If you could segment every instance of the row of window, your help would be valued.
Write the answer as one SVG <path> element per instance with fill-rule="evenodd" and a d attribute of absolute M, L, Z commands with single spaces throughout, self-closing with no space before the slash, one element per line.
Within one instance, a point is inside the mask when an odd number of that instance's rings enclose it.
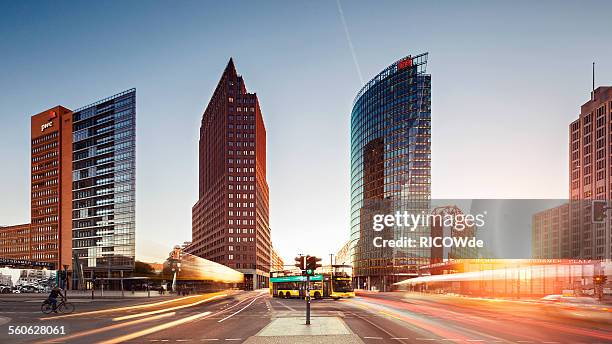
<path fill-rule="evenodd" d="M 58 144 L 58 142 L 56 141 L 41 146 L 36 148 L 32 149 L 32 154 L 35 154 L 44 151 L 52 149 L 57 148 Z"/>
<path fill-rule="evenodd" d="M 58 131 L 55 131 L 51 133 L 40 137 L 36 139 L 32 140 L 32 146 L 54 139 L 58 137 Z"/>

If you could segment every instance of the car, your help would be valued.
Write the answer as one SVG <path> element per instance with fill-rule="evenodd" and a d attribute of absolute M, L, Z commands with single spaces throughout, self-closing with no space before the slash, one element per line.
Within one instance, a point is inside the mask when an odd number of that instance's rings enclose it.
<path fill-rule="evenodd" d="M 592 297 L 570 296 L 555 294 L 553 295 L 548 295 L 540 299 L 539 303 L 545 312 L 550 316 L 573 318 L 579 319 L 612 322 L 612 305 L 600 301 Z"/>

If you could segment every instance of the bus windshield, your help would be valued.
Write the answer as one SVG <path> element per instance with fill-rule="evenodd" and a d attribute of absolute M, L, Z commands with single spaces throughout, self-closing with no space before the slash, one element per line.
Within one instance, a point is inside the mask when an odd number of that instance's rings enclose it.
<path fill-rule="evenodd" d="M 352 284 L 350 279 L 334 278 L 333 281 L 333 290 L 336 292 L 352 292 L 353 290 Z"/>
<path fill-rule="evenodd" d="M 352 267 L 349 265 L 334 265 L 332 270 L 333 276 L 332 274 L 333 292 L 353 292 L 352 281 Z"/>

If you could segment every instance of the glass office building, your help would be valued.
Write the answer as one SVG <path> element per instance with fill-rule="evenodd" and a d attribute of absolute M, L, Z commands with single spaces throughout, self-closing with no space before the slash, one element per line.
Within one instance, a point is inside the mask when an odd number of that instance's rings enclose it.
<path fill-rule="evenodd" d="M 73 118 L 72 232 L 73 254 L 84 271 L 85 278 L 89 278 L 92 273 L 105 277 L 109 276 L 116 277 L 121 270 L 133 270 L 135 254 L 135 153 L 136 93 L 135 89 L 131 89 L 74 111 Z"/>
<path fill-rule="evenodd" d="M 430 250 L 423 248 L 377 248 L 372 244 L 375 237 L 391 240 L 429 235 L 429 228 L 419 227 L 413 232 L 407 229 L 394 227 L 376 233 L 373 229 L 373 214 L 394 214 L 398 211 L 413 213 L 428 212 L 431 194 L 431 77 L 426 71 L 428 54 L 424 53 L 416 56 L 407 56 L 390 65 L 365 85 L 355 99 L 351 116 L 351 232 L 350 251 L 354 268 L 354 281 L 357 288 L 376 288 L 380 290 L 390 290 L 393 283 L 417 275 L 419 266 L 429 264 Z"/>

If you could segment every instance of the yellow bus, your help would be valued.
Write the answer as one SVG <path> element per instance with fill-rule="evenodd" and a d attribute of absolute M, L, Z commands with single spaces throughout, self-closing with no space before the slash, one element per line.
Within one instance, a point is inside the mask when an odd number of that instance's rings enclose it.
<path fill-rule="evenodd" d="M 285 298 L 304 297 L 306 292 L 305 289 L 306 276 L 296 275 L 285 275 L 281 272 L 272 272 L 270 279 L 270 295 L 273 297 Z M 311 298 L 319 299 L 323 297 L 323 283 L 322 285 L 323 275 L 318 275 L 310 276 L 310 294 Z"/>
<path fill-rule="evenodd" d="M 338 299 L 354 297 L 355 295 L 352 285 L 352 267 L 349 265 L 332 265 L 330 271 L 315 275 L 310 277 L 310 296 L 315 299 L 328 298 Z M 305 289 L 306 276 L 292 274 L 282 271 L 270 272 L 270 295 L 273 297 L 285 298 L 304 297 L 306 292 Z"/>

